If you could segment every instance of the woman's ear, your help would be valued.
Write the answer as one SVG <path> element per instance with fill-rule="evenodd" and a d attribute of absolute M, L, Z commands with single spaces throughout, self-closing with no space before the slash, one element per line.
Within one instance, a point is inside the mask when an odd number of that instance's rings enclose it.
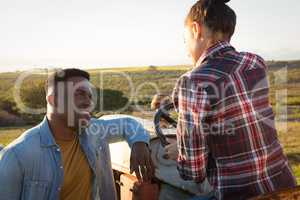
<path fill-rule="evenodd" d="M 195 22 L 193 22 L 192 25 L 192 31 L 194 39 L 197 40 L 201 38 L 202 34 L 202 29 L 199 23 Z"/>

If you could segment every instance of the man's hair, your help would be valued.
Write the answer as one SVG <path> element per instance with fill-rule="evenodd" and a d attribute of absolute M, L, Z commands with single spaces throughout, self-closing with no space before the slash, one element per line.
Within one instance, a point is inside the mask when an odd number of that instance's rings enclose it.
<path fill-rule="evenodd" d="M 49 75 L 45 86 L 46 94 L 48 94 L 49 90 L 49 89 L 54 91 L 55 93 L 57 85 L 60 82 L 66 82 L 69 78 L 76 77 L 82 77 L 88 80 L 90 80 L 90 76 L 88 72 L 79 69 L 73 68 L 70 68 L 66 69 L 61 69 L 56 71 Z"/>
<path fill-rule="evenodd" d="M 193 5 L 188 14 L 185 23 L 187 25 L 191 22 L 196 22 L 205 26 L 214 33 L 218 32 L 230 37 L 232 36 L 235 30 L 236 22 L 236 15 L 233 9 L 229 8 L 231 7 L 225 4 L 231 0 L 199 0 L 198 2 Z"/>

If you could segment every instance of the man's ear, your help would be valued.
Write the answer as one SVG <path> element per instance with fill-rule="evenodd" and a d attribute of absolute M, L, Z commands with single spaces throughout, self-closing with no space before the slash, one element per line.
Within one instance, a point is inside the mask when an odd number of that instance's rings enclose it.
<path fill-rule="evenodd" d="M 193 36 L 195 40 L 200 39 L 202 34 L 202 29 L 200 25 L 198 24 L 200 23 L 194 22 L 192 24 L 192 30 Z"/>
<path fill-rule="evenodd" d="M 48 104 L 49 104 L 53 107 L 55 107 L 55 103 L 56 105 L 54 95 L 48 95 L 46 98 Z"/>

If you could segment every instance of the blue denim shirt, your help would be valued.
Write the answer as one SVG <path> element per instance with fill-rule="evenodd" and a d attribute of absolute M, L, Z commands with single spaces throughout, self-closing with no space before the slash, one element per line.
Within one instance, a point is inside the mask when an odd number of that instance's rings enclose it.
<path fill-rule="evenodd" d="M 28 200 L 59 199 L 59 195 L 63 182 L 63 169 L 61 153 L 58 145 L 56 144 L 49 127 L 47 117 L 37 126 L 25 132 L 21 136 L 6 147 L 0 153 L 0 198 L 3 200 L 18 200 L 16 199 Z M 86 129 L 79 135 L 80 144 L 87 158 L 94 175 L 93 178 L 93 199 L 116 199 L 114 184 L 112 176 L 108 146 L 108 142 L 114 142 L 124 139 L 128 142 L 129 146 L 136 142 L 142 142 L 149 143 L 150 137 L 147 131 L 143 128 L 142 124 L 137 121 L 133 118 L 126 116 L 119 116 L 115 118 L 99 119 L 92 119 L 90 127 Z"/>

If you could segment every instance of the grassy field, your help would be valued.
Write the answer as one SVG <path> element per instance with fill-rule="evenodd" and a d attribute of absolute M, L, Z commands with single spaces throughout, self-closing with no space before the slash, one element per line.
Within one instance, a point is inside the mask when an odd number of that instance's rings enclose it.
<path fill-rule="evenodd" d="M 20 135 L 26 130 L 31 127 L 25 126 L 23 127 L 4 127 L 6 128 L 1 127 L 0 130 L 0 144 L 4 145 L 5 147 L 8 144 Z"/>
<path fill-rule="evenodd" d="M 94 69 L 89 70 L 91 77 L 91 81 L 96 88 L 118 92 L 120 97 L 122 96 L 133 102 L 139 102 L 139 104 L 149 104 L 152 96 L 158 92 L 163 93 L 170 94 L 176 82 L 177 78 L 191 68 L 187 66 L 171 66 L 169 67 L 141 67 L 110 69 Z M 289 106 L 300 105 L 300 65 L 299 68 L 291 68 L 286 73 L 287 82 L 280 82 L 279 76 L 284 74 L 285 72 L 276 68 L 270 68 L 269 72 L 270 88 L 270 100 L 273 106 L 276 104 L 276 91 L 287 89 L 287 101 L 283 102 Z M 15 82 L 20 73 L 20 72 L 16 73 L 0 73 L 1 84 L 0 87 L 0 107 L 1 105 L 1 99 L 10 99 L 11 102 Z M 33 75 L 24 80 L 24 86 L 32 86 L 36 82 L 45 80 L 46 75 L 39 74 Z M 295 109 L 297 112 L 292 113 L 295 118 L 300 117 L 300 110 Z"/>
<path fill-rule="evenodd" d="M 92 82 L 96 87 L 109 93 L 108 102 L 112 108 L 116 105 L 128 101 L 132 105 L 139 105 L 146 111 L 150 111 L 150 102 L 152 98 L 157 92 L 161 93 L 170 94 L 174 86 L 177 79 L 190 68 L 187 66 L 175 66 L 171 67 L 142 67 L 111 69 L 89 70 Z M 279 134 L 279 138 L 289 159 L 299 184 L 300 184 L 300 94 L 300 62 L 298 63 L 292 63 L 294 67 L 288 69 L 285 76 L 285 72 L 280 70 L 285 63 L 281 64 L 275 63 L 271 63 L 273 67 L 269 69 L 270 95 L 270 100 L 276 113 L 279 100 L 283 106 L 287 105 L 288 119 L 286 130 L 284 126 L 284 122 L 277 122 L 277 126 Z M 17 73 L 0 73 L 1 84 L 0 87 L 0 120 L 1 118 L 1 109 L 5 111 L 17 115 L 21 114 L 13 103 L 12 94 L 14 83 L 21 72 Z M 6 145 L 23 132 L 30 127 L 15 127 L 5 128 L 0 126 L 0 144 Z M 30 86 L 37 82 L 45 80 L 45 75 L 37 74 L 25 80 Z M 140 113 L 137 109 L 130 107 L 125 113 L 147 118 L 151 117 L 151 113 Z M 276 98 L 276 93 L 281 90 L 287 90 L 287 101 Z M 286 77 L 287 81 L 278 81 L 282 75 Z M 36 98 L 29 96 L 30 101 Z M 33 103 L 37 105 L 44 105 L 37 102 Z M 30 87 L 27 91 L 33 91 Z M 35 124 L 37 122 L 33 120 Z"/>
<path fill-rule="evenodd" d="M 289 162 L 293 169 L 295 176 L 296 174 L 298 184 L 300 184 L 300 133 L 300 123 L 298 122 L 287 122 L 287 126 L 285 122 L 279 122 L 276 124 L 280 141 L 289 160 Z"/>

